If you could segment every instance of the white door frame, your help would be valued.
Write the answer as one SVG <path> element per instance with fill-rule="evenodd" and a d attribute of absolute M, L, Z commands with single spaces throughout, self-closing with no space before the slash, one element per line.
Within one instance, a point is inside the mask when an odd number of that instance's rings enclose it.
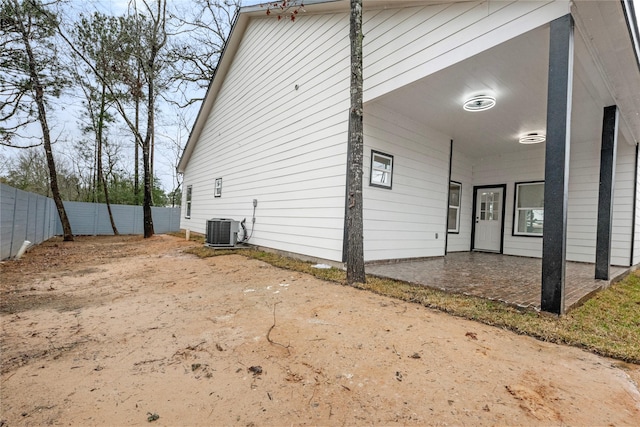
<path fill-rule="evenodd" d="M 475 248 L 476 234 L 476 221 L 479 216 L 479 212 L 477 212 L 477 206 L 478 202 L 477 197 L 479 190 L 498 189 L 502 190 L 502 196 L 500 214 L 500 239 L 499 250 L 494 251 L 501 254 L 503 253 L 504 237 L 505 212 L 506 184 L 498 184 L 496 185 L 491 185 L 473 186 L 473 193 L 472 231 L 471 236 L 471 250 L 486 250 L 481 248 L 477 249 Z"/>

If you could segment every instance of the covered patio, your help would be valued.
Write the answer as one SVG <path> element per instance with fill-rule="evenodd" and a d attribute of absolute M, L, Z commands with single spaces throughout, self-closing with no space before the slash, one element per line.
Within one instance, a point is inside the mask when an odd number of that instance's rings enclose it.
<path fill-rule="evenodd" d="M 576 306 L 598 290 L 607 287 L 629 269 L 612 265 L 637 265 L 634 255 L 636 211 L 637 159 L 639 62 L 621 3 L 578 1 L 557 6 L 570 6 L 570 10 L 556 10 L 513 28 L 511 34 L 486 40 L 477 53 L 432 72 L 410 74 L 405 83 L 364 105 L 397 114 L 428 135 L 419 141 L 429 144 L 432 131 L 449 137 L 448 213 L 443 252 L 447 256 L 422 261 L 368 266 L 366 272 L 450 291 L 482 297 L 559 314 Z M 419 242 L 403 228 L 413 218 L 384 205 L 383 196 L 373 202 L 380 212 L 393 212 L 399 220 L 387 228 L 406 237 L 403 245 L 435 244 L 441 235 L 430 221 L 439 214 L 427 191 L 410 193 L 421 169 L 408 162 L 402 163 L 401 154 L 397 154 L 395 186 L 415 197 L 397 198 L 416 218 L 411 229 L 433 231 Z M 391 154 L 402 153 L 402 131 L 392 134 L 386 147 L 375 140 Z M 435 171 L 439 165 L 431 156 L 422 167 L 431 174 L 423 180 L 439 185 Z M 378 236 L 377 250 L 383 252 L 387 242 L 376 234 L 383 226 L 374 221 L 364 236 Z M 379 213 L 375 221 L 387 220 Z"/>
<path fill-rule="evenodd" d="M 396 279 L 437 289 L 499 301 L 522 308 L 533 308 L 540 311 L 541 289 L 541 259 L 477 252 L 459 252 L 436 258 L 387 264 L 371 264 L 366 266 L 367 274 Z M 607 288 L 610 284 L 624 276 L 629 268 L 611 266 L 609 280 L 594 280 L 594 264 L 573 262 L 566 262 L 565 305 L 567 311 L 581 304 L 599 290 Z"/>

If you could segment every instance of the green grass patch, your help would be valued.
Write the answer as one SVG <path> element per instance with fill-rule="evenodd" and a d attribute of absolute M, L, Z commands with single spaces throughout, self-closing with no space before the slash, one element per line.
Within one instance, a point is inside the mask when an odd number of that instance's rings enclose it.
<path fill-rule="evenodd" d="M 633 363 L 640 364 L 640 270 L 628 275 L 625 279 L 598 293 L 583 305 L 560 317 L 537 312 L 530 309 L 524 310 L 499 302 L 437 290 L 396 280 L 367 276 L 367 284 L 355 284 L 356 288 L 408 302 L 415 303 L 460 317 L 507 329 L 545 341 L 581 347 L 595 353 Z M 320 279 L 346 285 L 346 272 L 337 268 L 323 269 L 314 268 L 312 263 L 286 257 L 273 253 L 249 249 L 235 250 L 214 249 L 203 246 L 185 251 L 201 257 L 227 255 L 232 253 L 263 261 L 277 267 L 309 274 Z"/>

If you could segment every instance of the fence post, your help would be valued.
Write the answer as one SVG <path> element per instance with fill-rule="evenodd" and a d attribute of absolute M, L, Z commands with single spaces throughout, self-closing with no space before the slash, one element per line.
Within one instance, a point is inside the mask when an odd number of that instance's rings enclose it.
<path fill-rule="evenodd" d="M 15 234 L 15 221 L 17 205 L 18 190 L 14 188 L 14 197 L 13 204 L 14 202 L 13 211 L 13 217 L 12 226 L 11 237 L 10 246 L 9 257 L 13 256 L 13 245 Z"/>
<path fill-rule="evenodd" d="M 35 212 L 36 212 L 34 224 L 34 240 L 32 241 L 38 241 L 38 232 L 39 224 L 38 217 L 39 209 L 38 211 L 40 197 L 36 197 L 36 208 Z"/>
<path fill-rule="evenodd" d="M 24 240 L 28 240 L 29 220 L 29 214 L 31 210 L 31 193 L 27 193 L 27 212 L 25 217 L 26 217 L 25 231 Z"/>
<path fill-rule="evenodd" d="M 50 226 L 48 225 L 51 221 L 48 221 L 49 215 L 49 204 L 48 200 L 45 199 L 45 204 L 43 220 L 43 239 L 44 237 L 47 241 L 50 237 Z"/>

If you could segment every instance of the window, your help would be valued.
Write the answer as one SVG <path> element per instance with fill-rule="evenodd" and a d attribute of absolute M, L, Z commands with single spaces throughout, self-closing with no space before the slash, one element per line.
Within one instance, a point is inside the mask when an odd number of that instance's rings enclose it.
<path fill-rule="evenodd" d="M 190 218 L 191 216 L 191 211 L 192 191 L 192 187 L 190 184 L 188 187 L 187 185 L 186 198 L 186 211 L 185 218 Z"/>
<path fill-rule="evenodd" d="M 217 178 L 216 180 L 215 178 L 214 193 L 214 197 L 221 197 L 222 185 L 222 178 Z"/>
<path fill-rule="evenodd" d="M 451 181 L 449 189 L 449 199 L 448 222 L 448 232 L 459 233 L 460 208 L 461 200 L 461 184 L 457 182 Z"/>
<path fill-rule="evenodd" d="M 516 183 L 515 219 L 514 220 L 514 235 L 535 236 L 542 236 L 543 231 L 544 213 L 544 182 L 533 182 L 529 183 Z"/>
<path fill-rule="evenodd" d="M 371 168 L 370 185 L 373 186 L 387 188 L 391 189 L 392 182 L 393 156 L 374 151 L 372 149 L 371 156 Z"/>

